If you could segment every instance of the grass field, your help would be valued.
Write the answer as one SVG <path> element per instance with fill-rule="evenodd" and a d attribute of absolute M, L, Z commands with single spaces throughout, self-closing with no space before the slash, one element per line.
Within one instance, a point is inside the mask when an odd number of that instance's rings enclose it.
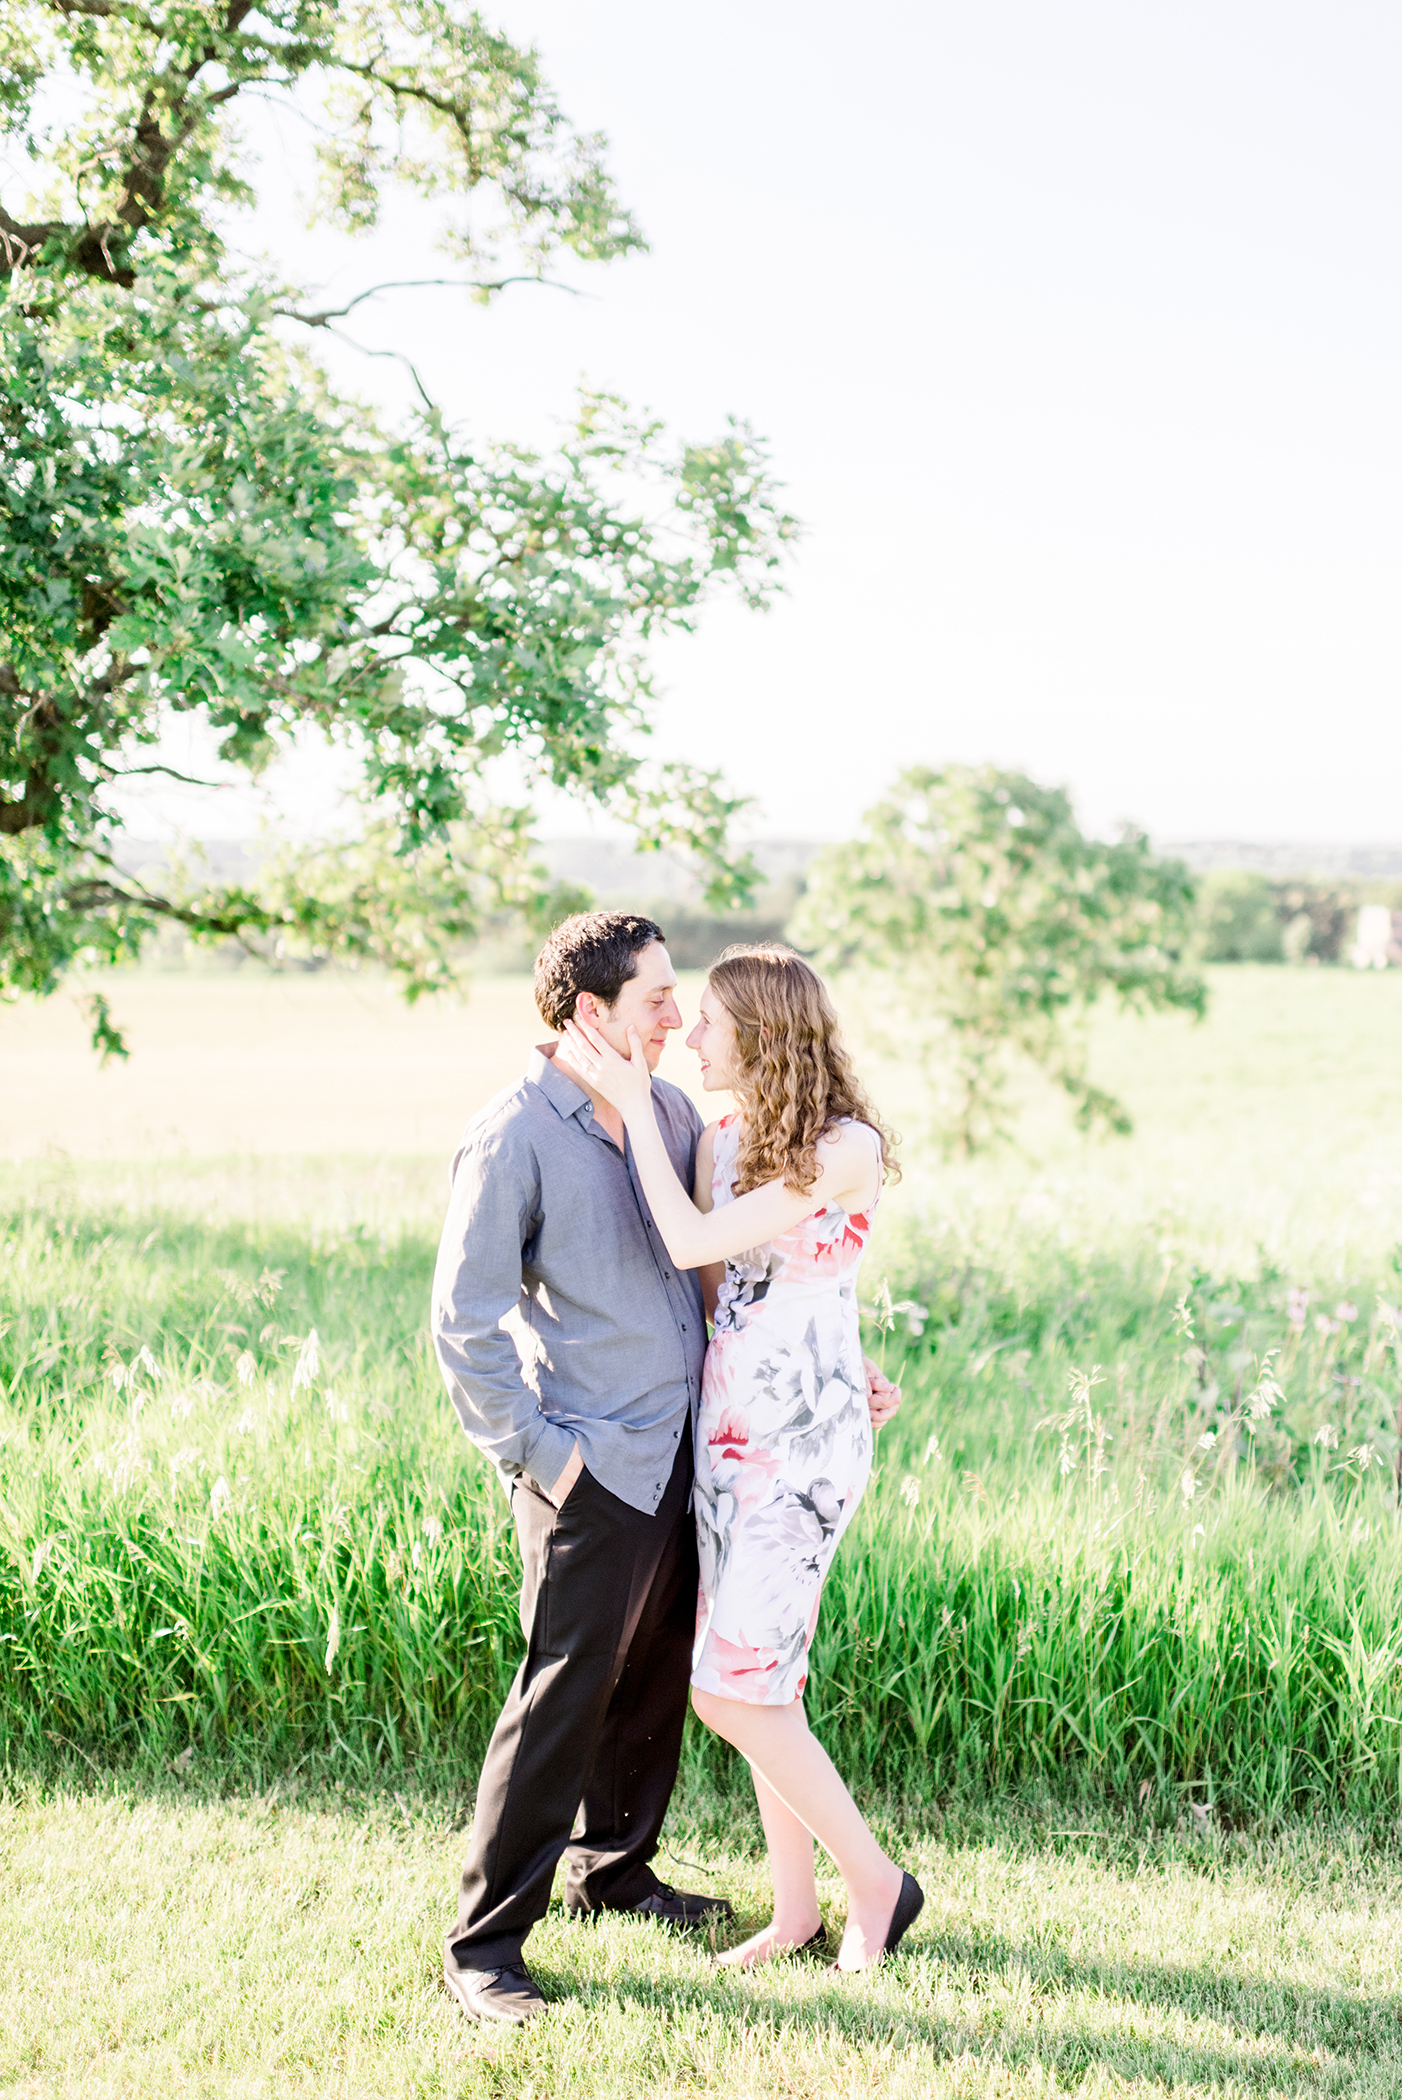
<path fill-rule="evenodd" d="M 435 1984 L 446 1906 L 462 1843 L 461 1815 L 444 1795 L 278 1787 L 230 1798 L 191 1776 L 152 1787 L 12 1790 L 0 1810 L 6 1901 L 0 1909 L 0 2090 L 23 2096 L 336 2096 L 336 2100 L 424 2100 L 424 2096 L 784 2096 L 784 2100 L 1057 2095 L 1389 2099 L 1402 2087 L 1402 1865 L 1341 1829 L 1294 1829 L 1265 1842 L 1216 1834 L 1148 1838 L 1124 1818 L 1032 1807 L 1003 1802 L 917 1833 L 887 1822 L 889 1840 L 919 1871 L 929 1902 L 910 1951 L 887 1971 L 856 1983 L 790 1964 L 742 1978 L 709 1970 L 706 1949 L 624 1920 L 579 1927 L 554 1912 L 530 1943 L 536 1974 L 559 2001 L 531 2033 L 503 2038 L 468 2028 Z M 673 1815 L 670 1842 L 734 1899 L 746 1925 L 766 1914 L 751 1823 L 726 1814 Z M 697 1885 L 702 1872 L 661 1863 Z M 840 1891 L 821 1887 L 831 1917 Z"/>
<path fill-rule="evenodd" d="M 887 1198 L 869 1274 L 923 1307 L 874 1339 L 909 1396 L 825 1600 L 813 1707 L 827 1738 L 936 1892 L 907 1958 L 881 1980 L 838 1988 L 814 1972 L 717 1981 L 696 1953 L 623 1925 L 589 1936 L 553 1920 L 532 1943 L 546 1984 L 583 1986 L 532 2038 L 490 2046 L 457 2026 L 432 1984 L 477 1747 L 514 1658 L 513 1556 L 500 1495 L 462 1445 L 423 1344 L 423 1303 L 450 1147 L 468 1110 L 516 1071 L 535 1029 L 523 980 L 484 985 L 465 1008 L 407 1014 L 365 982 L 131 976 L 115 988 L 136 1052 L 125 1070 L 93 1071 L 71 1010 L 0 1012 L 4 1266 L 0 1281 L 0 1733 L 5 1755 L 0 2089 L 27 2092 L 1376 2093 L 1400 2090 L 1395 1912 L 1402 1873 L 1402 1552 L 1393 1482 L 1402 1369 L 1387 1312 L 1402 1296 L 1402 978 L 1242 968 L 1216 972 L 1208 1024 L 1097 1022 L 1094 1076 L 1125 1095 L 1139 1126 L 1128 1142 L 1078 1140 L 1048 1095 L 1026 1086 L 1018 1151 L 957 1167 L 910 1143 L 907 1181 Z M 757 1833 L 732 1769 L 696 1732 L 669 1842 L 758 1918 Z M 920 1107 L 909 1073 L 872 1066 L 882 1104 L 913 1134 Z M 1077 1415 L 1070 1381 L 1101 1371 Z"/>

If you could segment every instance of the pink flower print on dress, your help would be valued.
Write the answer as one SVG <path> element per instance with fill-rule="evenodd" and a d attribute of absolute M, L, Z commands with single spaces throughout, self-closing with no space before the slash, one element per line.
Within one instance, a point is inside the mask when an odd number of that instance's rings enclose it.
<path fill-rule="evenodd" d="M 747 1643 L 741 1645 L 726 1640 L 712 1629 L 706 1642 L 716 1666 L 733 1689 L 731 1695 L 757 1703 L 766 1703 L 765 1685 L 772 1682 L 778 1669 L 778 1655 L 773 1649 Z"/>
<path fill-rule="evenodd" d="M 701 1571 L 693 1681 L 698 1688 L 752 1703 L 785 1704 L 802 1694 L 824 1578 L 870 1473 L 872 1446 L 854 1286 L 870 1225 L 870 1208 L 850 1215 L 830 1204 L 772 1242 L 728 1260 L 704 1372 L 697 1435 L 697 1516 Z M 732 1201 L 740 1131 L 729 1117 L 714 1136 L 713 1196 L 717 1205 Z"/>
<path fill-rule="evenodd" d="M 718 1423 L 707 1439 L 713 1462 L 719 1457 L 743 1459 L 748 1455 L 749 1435 L 743 1412 L 737 1407 L 727 1406 Z"/>
<path fill-rule="evenodd" d="M 862 1230 L 856 1229 L 859 1221 L 838 1209 L 819 1213 L 795 1229 L 792 1246 L 786 1246 L 785 1273 L 787 1278 L 798 1280 L 808 1278 L 839 1279 L 855 1272 L 860 1262 L 869 1228 L 863 1220 Z"/>

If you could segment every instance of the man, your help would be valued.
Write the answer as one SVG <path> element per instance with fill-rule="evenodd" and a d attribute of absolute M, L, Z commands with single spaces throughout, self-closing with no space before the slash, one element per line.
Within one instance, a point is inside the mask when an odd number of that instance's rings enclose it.
<path fill-rule="evenodd" d="M 618 1112 L 555 1064 L 553 1042 L 533 1052 L 525 1077 L 472 1118 L 453 1164 L 451 1197 L 433 1285 L 433 1340 L 448 1388 L 468 1436 L 494 1461 L 511 1498 L 523 1562 L 521 1621 L 528 1648 L 494 1729 L 481 1772 L 457 1920 L 446 1940 L 445 1983 L 471 2018 L 522 2024 L 546 2002 L 522 1961 L 524 1937 L 546 1911 L 557 1860 L 567 1854 L 565 1905 L 574 1915 L 620 1910 L 685 1928 L 730 1912 L 723 1899 L 676 1891 L 650 1869 L 676 1776 L 686 1709 L 698 1579 L 692 1506 L 693 1426 L 707 1337 L 701 1275 L 674 1270 L 641 1191 Z M 550 1029 L 581 1017 L 627 1056 L 629 1026 L 638 1029 L 652 1071 L 681 1017 L 663 931 L 648 918 L 602 911 L 567 919 L 551 936 L 535 962 L 535 1000 Z M 679 1089 L 654 1079 L 659 1124 L 678 1176 L 691 1189 L 702 1116 Z M 873 1420 L 886 1420 L 900 1397 L 871 1367 Z"/>

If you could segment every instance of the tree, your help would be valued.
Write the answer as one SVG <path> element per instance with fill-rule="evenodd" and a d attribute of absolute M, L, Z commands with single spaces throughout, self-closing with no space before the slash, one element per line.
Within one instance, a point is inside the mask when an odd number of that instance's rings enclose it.
<path fill-rule="evenodd" d="M 1156 860 L 1144 835 L 1130 830 L 1111 844 L 1088 838 L 1079 830 L 1067 795 L 1012 772 L 953 766 L 905 771 L 865 818 L 861 837 L 819 855 L 792 933 L 823 965 L 867 974 L 878 1007 L 892 1015 L 901 1054 L 922 1064 L 935 1093 L 946 1138 L 970 1152 L 1006 1127 L 1005 1088 L 1016 1055 L 1035 1061 L 1073 1098 L 1078 1125 L 1128 1131 L 1131 1121 L 1119 1101 L 1090 1083 L 1078 1021 L 1104 995 L 1135 1011 L 1175 1008 L 1202 1015 L 1205 987 L 1181 962 L 1191 932 L 1193 882 L 1181 863 Z"/>
<path fill-rule="evenodd" d="M 780 509 L 763 448 L 741 424 L 706 446 L 679 446 L 610 397 L 590 396 L 554 457 L 466 439 L 428 401 L 399 428 L 335 393 L 305 346 L 341 315 L 232 254 L 222 229 L 252 192 L 231 119 L 241 95 L 319 97 L 332 122 L 321 158 L 320 211 L 350 230 L 370 228 L 388 187 L 402 183 L 457 213 L 447 246 L 476 298 L 487 303 L 563 254 L 601 262 L 644 245 L 603 169 L 603 140 L 570 129 L 532 51 L 515 46 L 454 0 L 9 0 L 0 23 L 0 126 L 27 157 L 35 193 L 0 210 L 0 994 L 52 991 L 74 961 L 129 956 L 163 920 L 200 937 L 299 942 L 317 954 L 378 956 L 414 995 L 451 975 L 454 949 L 497 906 L 548 917 L 554 900 L 532 853 L 528 811 L 495 806 L 483 776 L 493 757 L 514 750 L 555 785 L 622 816 L 642 843 L 690 854 L 715 904 L 744 898 L 753 872 L 726 844 L 736 804 L 715 774 L 643 763 L 651 693 L 643 650 L 650 636 L 689 625 L 718 586 L 766 603 L 794 523 Z M 181 712 L 213 725 L 221 757 L 255 773 L 306 724 L 355 752 L 364 778 L 364 833 L 343 850 L 285 856 L 247 889 L 184 881 L 156 894 L 122 873 L 113 784 L 171 768 L 154 752 Z M 98 998 L 96 1039 L 121 1048 Z"/>
<path fill-rule="evenodd" d="M 1222 869 L 1210 871 L 1202 881 L 1198 911 L 1202 957 L 1205 962 L 1280 962 L 1284 960 L 1283 928 L 1276 900 L 1276 889 L 1264 875 L 1249 869 Z"/>

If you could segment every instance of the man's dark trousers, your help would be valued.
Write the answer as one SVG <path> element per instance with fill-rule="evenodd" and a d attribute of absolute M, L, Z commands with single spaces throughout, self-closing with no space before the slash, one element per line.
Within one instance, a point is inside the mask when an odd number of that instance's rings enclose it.
<path fill-rule="evenodd" d="M 526 1933 L 546 1913 L 556 1862 L 568 1848 L 567 1902 L 571 1908 L 629 1908 L 659 1885 L 650 1868 L 678 1769 L 694 1634 L 698 1573 L 691 1499 L 693 1464 L 690 1423 L 682 1423 L 672 1474 L 655 1515 L 637 1511 L 582 1471 L 560 1511 L 525 1477 L 517 1478 L 512 1499 L 523 1563 L 521 1618 L 528 1649 L 497 1721 L 481 1772 L 456 1924 L 448 1934 L 449 1959 L 459 1968 L 484 1970 L 517 1964 Z"/>

